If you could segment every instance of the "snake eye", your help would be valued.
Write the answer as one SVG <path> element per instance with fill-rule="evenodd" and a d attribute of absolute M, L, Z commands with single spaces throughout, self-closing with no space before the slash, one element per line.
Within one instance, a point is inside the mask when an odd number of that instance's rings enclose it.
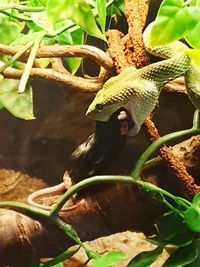
<path fill-rule="evenodd" d="M 99 112 L 103 110 L 103 105 L 101 104 L 97 104 L 96 107 L 97 111 Z"/>

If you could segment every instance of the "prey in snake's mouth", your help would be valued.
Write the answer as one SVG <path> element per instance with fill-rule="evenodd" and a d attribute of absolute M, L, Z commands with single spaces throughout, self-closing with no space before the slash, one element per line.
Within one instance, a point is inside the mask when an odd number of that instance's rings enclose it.
<path fill-rule="evenodd" d="M 121 124 L 122 130 L 121 128 L 122 135 L 124 131 L 123 130 L 124 125 L 126 124 L 127 128 L 126 133 L 127 134 L 130 136 L 133 136 L 137 134 L 138 130 L 135 123 L 133 116 L 131 112 L 130 105 L 131 104 L 127 103 L 120 112 L 118 116 L 118 118 L 121 122 Z"/>

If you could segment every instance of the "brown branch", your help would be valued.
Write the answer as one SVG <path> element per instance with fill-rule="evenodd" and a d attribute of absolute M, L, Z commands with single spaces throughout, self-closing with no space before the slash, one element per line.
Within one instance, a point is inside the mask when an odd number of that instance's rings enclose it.
<path fill-rule="evenodd" d="M 128 32 L 128 36 L 125 37 L 124 41 L 125 41 L 127 57 L 128 62 L 133 64 L 134 63 L 137 68 L 139 68 L 149 64 L 149 59 L 146 51 L 144 45 L 143 40 L 142 33 L 146 20 L 149 4 L 150 0 L 142 0 L 144 1 L 138 0 L 133 1 L 131 0 L 126 0 L 125 3 L 125 11 L 128 24 L 129 27 Z"/>
<path fill-rule="evenodd" d="M 125 47 L 122 41 L 123 34 L 120 31 L 116 30 L 109 30 L 107 33 L 108 38 L 108 42 L 109 46 L 108 51 L 109 55 L 112 57 L 115 67 L 117 73 L 119 73 L 126 68 L 131 66 L 130 62 L 129 64 L 128 62 L 125 55 Z"/>
<path fill-rule="evenodd" d="M 40 47 L 37 53 L 36 58 L 50 58 L 59 57 L 57 58 L 66 57 L 85 57 L 89 58 L 93 60 L 99 65 L 105 68 L 109 73 L 113 74 L 114 70 L 113 68 L 113 64 L 112 60 L 105 52 L 98 48 L 92 46 L 86 45 L 76 45 L 72 46 L 68 45 L 53 45 L 51 46 L 46 46 Z M 21 48 L 21 46 L 16 46 L 14 47 L 6 45 L 0 44 L 0 53 L 2 54 L 11 55 L 15 55 Z M 26 52 L 25 52 L 22 58 L 24 60 L 29 57 L 30 51 Z"/>
<path fill-rule="evenodd" d="M 63 66 L 62 59 L 60 58 L 52 58 L 51 62 L 52 66 L 52 68 L 53 70 L 58 72 L 61 73 L 69 75 L 71 73 Z"/>
<path fill-rule="evenodd" d="M 79 91 L 88 93 L 92 93 L 96 92 L 101 89 L 102 85 L 102 82 L 97 81 L 93 82 L 88 80 L 81 77 L 77 77 L 70 74 L 62 73 L 60 73 L 51 69 L 32 68 L 30 75 L 30 77 L 38 78 L 36 77 L 38 77 L 58 82 L 60 82 L 74 89 Z M 20 79 L 22 75 L 23 71 L 12 68 L 8 68 L 3 72 L 3 76 L 6 78 L 16 79 Z"/>
<path fill-rule="evenodd" d="M 174 155 L 171 147 L 168 147 L 164 145 L 159 150 L 159 154 L 166 163 L 169 168 L 176 177 L 180 183 L 182 188 L 181 187 L 180 193 L 186 197 L 190 197 L 189 198 L 193 197 L 196 193 L 200 191 L 200 186 L 196 185 L 195 182 L 194 178 L 188 173 L 186 168 L 182 162 L 177 159 L 175 155 Z M 144 125 L 148 134 L 149 135 L 152 142 L 158 140 L 160 137 L 158 131 L 150 117 L 149 117 L 145 119 Z"/>

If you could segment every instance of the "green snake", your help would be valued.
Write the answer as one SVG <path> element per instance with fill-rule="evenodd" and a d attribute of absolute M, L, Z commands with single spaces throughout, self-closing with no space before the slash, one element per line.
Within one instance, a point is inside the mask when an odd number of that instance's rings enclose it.
<path fill-rule="evenodd" d="M 160 93 L 167 82 L 179 76 L 184 74 L 186 84 L 186 88 L 190 99 L 197 109 L 200 109 L 200 67 L 196 66 L 189 56 L 185 52 L 188 48 L 186 45 L 179 41 L 174 42 L 166 45 L 153 47 L 145 46 L 146 50 L 150 53 L 165 59 L 163 60 L 149 65 L 140 69 L 136 69 L 133 67 L 126 68 L 118 75 L 109 79 L 103 86 L 102 88 L 96 95 L 89 107 L 86 114 L 90 118 L 99 121 L 107 121 L 115 111 L 122 107 L 127 111 L 133 122 L 133 127 L 129 130 L 128 135 L 136 135 L 145 119 L 153 110 L 158 102 Z M 146 41 L 148 34 L 148 30 L 145 30 L 144 37 L 144 42 L 146 45 Z"/>

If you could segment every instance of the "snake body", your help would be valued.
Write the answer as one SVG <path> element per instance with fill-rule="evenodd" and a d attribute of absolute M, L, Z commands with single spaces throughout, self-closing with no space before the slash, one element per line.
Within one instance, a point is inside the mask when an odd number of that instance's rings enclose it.
<path fill-rule="evenodd" d="M 98 92 L 89 107 L 86 114 L 89 118 L 101 121 L 107 121 L 114 112 L 122 106 L 126 109 L 134 123 L 134 127 L 129 130 L 129 135 L 133 135 L 137 134 L 146 117 L 152 112 L 158 102 L 159 95 L 162 89 L 167 82 L 185 73 L 186 86 L 190 99 L 197 108 L 200 108 L 199 90 L 200 80 L 199 76 L 200 72 L 199 67 L 196 67 L 190 58 L 185 52 L 188 47 L 181 42 L 177 41 L 167 45 L 152 47 L 146 46 L 146 50 L 150 53 L 163 58 L 164 60 L 154 63 L 140 69 L 135 69 L 134 67 L 130 67 L 124 70 L 118 75 L 109 79 L 104 85 L 102 89 Z M 146 36 L 144 33 L 144 40 L 146 43 Z"/>

